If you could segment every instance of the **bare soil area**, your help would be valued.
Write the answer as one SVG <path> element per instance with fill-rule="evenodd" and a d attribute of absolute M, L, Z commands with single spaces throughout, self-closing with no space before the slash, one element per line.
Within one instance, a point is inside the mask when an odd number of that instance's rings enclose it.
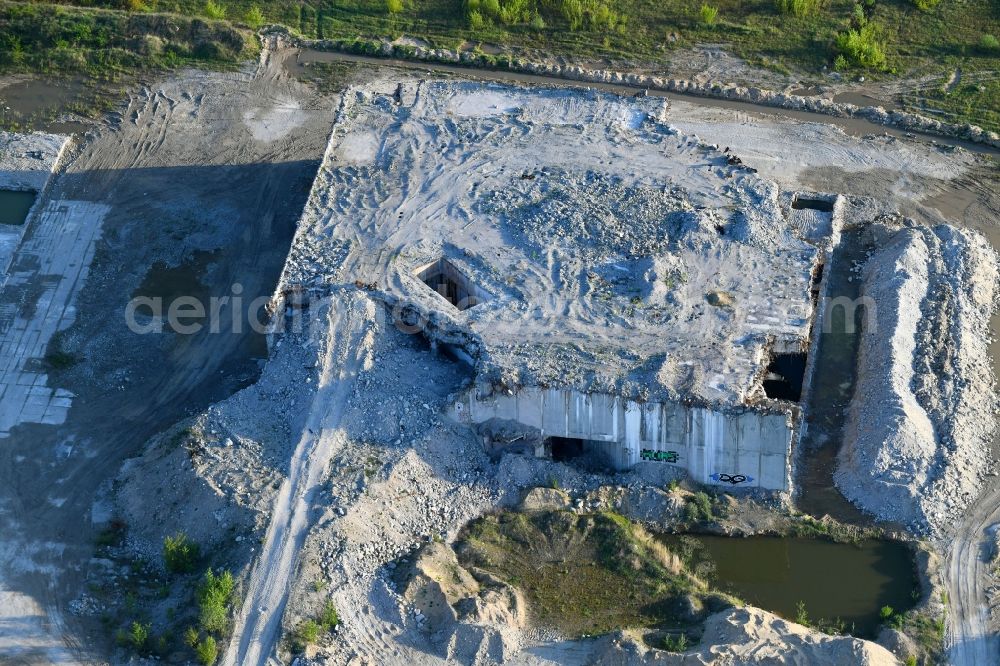
<path fill-rule="evenodd" d="M 0 445 L 0 606 L 8 612 L 0 626 L 0 655 L 22 664 L 98 663 L 128 658 L 100 617 L 126 618 L 128 570 L 109 576 L 107 562 L 93 559 L 95 540 L 111 519 L 121 520 L 127 535 L 119 553 L 158 570 L 163 536 L 183 530 L 204 546 L 203 564 L 235 570 L 239 583 L 230 643 L 221 646 L 222 662 L 239 666 L 291 659 L 292 637 L 332 602 L 341 622 L 305 652 L 311 664 L 370 659 L 385 663 L 583 663 L 593 659 L 674 660 L 622 633 L 584 644 L 550 633 L 502 627 L 522 621 L 516 593 L 501 604 L 484 603 L 464 618 L 434 618 L 407 596 L 393 570 L 426 544 L 454 542 L 464 524 L 496 508 L 514 506 L 526 487 L 556 485 L 585 498 L 609 479 L 554 462 L 509 455 L 491 460 L 473 429 L 444 417 L 451 395 L 472 385 L 468 367 L 393 325 L 391 312 L 366 284 L 331 284 L 321 278 L 347 256 L 357 219 L 298 238 L 284 265 L 341 101 L 289 78 L 283 64 L 288 52 L 267 52 L 254 70 L 228 74 L 187 72 L 147 85 L 82 142 L 50 192 L 50 200 L 93 203 L 103 214 L 90 276 L 74 293 L 75 322 L 52 342 L 68 362 L 49 371 L 47 381 L 72 393 L 72 405 L 63 426 L 19 424 Z M 983 232 L 997 248 L 1000 201 L 996 166 L 986 158 L 928 142 L 880 135 L 853 136 L 834 126 L 760 112 L 672 100 L 661 119 L 681 132 L 725 147 L 778 187 L 869 196 L 921 222 L 950 222 Z M 156 291 L 156 274 L 168 270 L 195 290 L 214 295 L 270 300 L 283 270 L 310 278 L 309 330 L 265 337 L 233 322 L 230 303 L 222 333 L 136 335 L 121 315 L 132 294 Z M 944 553 L 951 653 L 954 663 L 979 663 L 996 648 L 986 595 L 991 533 L 999 501 L 986 480 L 962 491 L 980 493 L 964 521 L 936 545 Z M 736 664 L 764 651 L 778 660 L 794 655 L 814 663 L 893 663 L 888 651 L 861 640 L 826 637 L 752 608 L 713 615 L 704 643 L 687 656 L 692 661 L 723 653 Z M 376 208 L 395 194 L 403 175 L 377 193 L 365 191 L 379 145 L 359 135 L 332 142 L 358 187 L 338 202 L 340 214 Z M 168 618 L 166 607 L 181 607 L 191 598 L 169 589 L 163 598 L 147 598 L 159 628 L 190 622 L 190 609 Z M 615 485 L 639 490 L 666 486 L 670 473 L 635 472 L 614 477 Z M 52 277 L 41 272 L 9 304 L 32 309 Z M 275 320 L 295 319 L 296 308 L 279 289 Z M 634 495 L 636 514 L 662 510 Z M 420 151 L 435 152 L 437 135 L 417 140 Z M 371 266 L 389 265 L 393 257 L 368 255 Z M 479 100 L 464 111 L 482 113 L 489 100 Z M 517 132 L 546 117 L 520 119 Z M 749 511 L 749 523 L 769 520 Z M 826 443 L 839 450 L 839 433 Z"/>

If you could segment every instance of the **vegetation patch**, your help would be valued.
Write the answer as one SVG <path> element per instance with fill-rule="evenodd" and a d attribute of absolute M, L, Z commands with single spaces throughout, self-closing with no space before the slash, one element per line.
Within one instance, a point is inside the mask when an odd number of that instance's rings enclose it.
<path fill-rule="evenodd" d="M 709 593 L 706 585 L 686 570 L 681 560 L 640 526 L 613 512 L 577 515 L 566 510 L 530 513 L 503 512 L 481 518 L 466 528 L 456 549 L 459 561 L 464 567 L 484 570 L 522 591 L 528 602 L 528 612 L 534 625 L 555 629 L 568 636 L 594 635 L 628 627 L 655 627 L 681 631 L 692 626 L 693 618 L 682 610 L 684 597 L 700 598 Z"/>
<path fill-rule="evenodd" d="M 171 68 L 187 65 L 233 65 L 251 55 L 256 49 L 256 41 L 248 32 L 225 22 L 207 20 L 189 15 L 117 11 L 89 8 L 66 7 L 49 3 L 0 2 L 0 71 L 17 71 L 47 74 L 83 72 L 102 79 L 122 72 L 159 68 Z M 120 7 L 120 3 L 103 3 L 108 6 Z"/>
<path fill-rule="evenodd" d="M 304 0 L 294 3 L 271 0 L 93 0 L 23 3 L 0 0 L 0 70 L 47 72 L 84 71 L 97 76 L 182 65 L 231 66 L 257 49 L 251 32 L 266 24 L 279 24 L 304 37 L 333 40 L 352 52 L 378 54 L 382 38 L 414 37 L 435 48 L 471 48 L 481 66 L 504 68 L 510 58 L 473 45 L 484 44 L 529 48 L 560 55 L 621 58 L 661 63 L 670 51 L 703 43 L 722 44 L 755 65 L 788 74 L 796 70 L 815 76 L 832 69 L 847 75 L 927 77 L 936 74 L 946 78 L 959 67 L 970 86 L 950 91 L 947 99 L 938 101 L 927 89 L 903 99 L 905 106 L 953 122 L 971 121 L 999 131 L 1000 97 L 990 85 L 1000 67 L 1000 52 L 994 42 L 1000 31 L 1000 18 L 993 0 L 942 2 L 935 0 L 742 0 L 665 0 L 657 3 L 639 0 L 459 0 Z M 405 58 L 414 47 L 401 42 L 395 55 Z"/>

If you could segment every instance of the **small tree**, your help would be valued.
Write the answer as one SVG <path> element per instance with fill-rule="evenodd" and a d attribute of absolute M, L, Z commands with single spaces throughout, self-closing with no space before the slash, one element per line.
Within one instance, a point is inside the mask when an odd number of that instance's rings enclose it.
<path fill-rule="evenodd" d="M 894 615 L 894 610 L 890 605 L 886 605 L 881 607 L 879 615 L 880 615 L 880 619 L 884 622 L 888 620 Z"/>
<path fill-rule="evenodd" d="M 163 548 L 164 563 L 168 571 L 175 573 L 188 573 L 194 570 L 196 564 L 200 554 L 198 545 L 190 540 L 185 533 L 179 532 L 174 535 L 165 537 Z"/>
<path fill-rule="evenodd" d="M 339 616 L 332 602 L 333 601 L 327 601 L 318 619 L 320 624 L 325 631 L 330 631 L 339 624 Z"/>
<path fill-rule="evenodd" d="M 128 641 L 136 651 L 141 651 L 146 647 L 149 637 L 151 624 L 144 624 L 134 621 L 131 626 L 128 635 Z"/>
<path fill-rule="evenodd" d="M 387 5 L 387 9 L 390 14 L 398 14 L 402 12 L 404 8 L 403 1 L 401 0 L 386 0 Z"/>
<path fill-rule="evenodd" d="M 225 6 L 212 0 L 207 0 L 204 9 L 205 15 L 212 19 L 219 20 L 225 19 L 227 12 L 227 10 Z"/>
<path fill-rule="evenodd" d="M 199 624 L 204 632 L 215 633 L 221 633 L 227 628 L 229 605 L 235 585 L 232 575 L 229 571 L 224 571 L 218 576 L 208 569 L 198 591 L 199 611 Z"/>
<path fill-rule="evenodd" d="M 706 25 L 715 25 L 719 12 L 718 8 L 707 4 L 703 3 L 699 10 L 700 21 Z"/>
<path fill-rule="evenodd" d="M 796 609 L 795 622 L 801 625 L 808 627 L 810 626 L 810 622 L 807 610 L 804 602 L 800 600 L 796 605 Z"/>
<path fill-rule="evenodd" d="M 207 636 L 204 640 L 200 641 L 195 647 L 195 651 L 198 662 L 204 666 L 212 666 L 216 661 L 218 654 L 218 647 L 215 638 L 211 636 Z"/>
<path fill-rule="evenodd" d="M 259 6 L 253 5 L 247 12 L 245 16 L 245 21 L 252 29 L 258 29 L 262 27 L 266 20 L 262 11 Z"/>
<path fill-rule="evenodd" d="M 307 646 L 315 643 L 319 637 L 320 627 L 313 619 L 308 619 L 299 623 L 292 635 L 291 641 L 291 645 L 293 652 L 303 652 Z"/>

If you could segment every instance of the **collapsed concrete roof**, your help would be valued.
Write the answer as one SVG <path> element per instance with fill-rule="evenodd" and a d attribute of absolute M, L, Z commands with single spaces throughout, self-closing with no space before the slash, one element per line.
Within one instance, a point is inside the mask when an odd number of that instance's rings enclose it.
<path fill-rule="evenodd" d="M 812 280 L 832 235 L 831 199 L 800 204 L 720 147 L 683 135 L 663 122 L 666 101 L 649 98 L 626 99 L 593 91 L 522 88 L 464 82 L 377 83 L 347 91 L 285 272 L 285 285 L 362 284 L 384 297 L 408 323 L 418 322 L 432 338 L 460 346 L 475 359 L 480 383 L 507 386 L 561 386 L 644 399 L 681 399 L 714 406 L 736 406 L 763 397 L 759 387 L 772 350 L 798 350 L 807 347 L 813 308 Z"/>

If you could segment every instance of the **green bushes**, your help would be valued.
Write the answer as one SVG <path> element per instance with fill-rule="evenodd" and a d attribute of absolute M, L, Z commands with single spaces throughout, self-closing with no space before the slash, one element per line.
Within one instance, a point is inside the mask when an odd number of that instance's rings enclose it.
<path fill-rule="evenodd" d="M 836 41 L 837 50 L 842 54 L 848 62 L 864 67 L 877 68 L 883 68 L 886 63 L 884 48 L 879 38 L 879 29 L 876 23 L 868 23 L 858 29 L 852 28 L 838 35 Z"/>
<path fill-rule="evenodd" d="M 128 633 L 128 642 L 137 652 L 141 652 L 146 649 L 150 634 L 151 624 L 144 624 L 137 621 L 133 621 Z"/>
<path fill-rule="evenodd" d="M 686 498 L 687 502 L 684 511 L 684 520 L 690 524 L 704 522 L 712 522 L 720 518 L 716 515 L 714 499 L 705 492 L 698 492 Z"/>
<path fill-rule="evenodd" d="M 979 49 L 986 53 L 995 53 L 1000 51 L 1000 40 L 992 34 L 983 34 L 979 41 Z"/>
<path fill-rule="evenodd" d="M 662 647 L 665 651 L 678 653 L 686 651 L 688 644 L 688 639 L 686 633 L 680 633 L 678 636 L 668 635 L 664 638 Z"/>
<path fill-rule="evenodd" d="M 571 31 L 585 30 L 592 31 L 623 32 L 626 18 L 601 0 L 466 0 L 466 14 L 470 27 L 477 30 L 496 24 L 505 26 L 522 25 L 526 24 L 537 30 L 544 30 L 551 21 L 564 21 Z"/>
<path fill-rule="evenodd" d="M 210 633 L 222 633 L 228 628 L 228 621 L 229 607 L 235 584 L 231 572 L 223 571 L 219 576 L 208 570 L 198 591 L 197 597 L 199 606 L 199 623 L 203 631 Z"/>
<path fill-rule="evenodd" d="M 706 25 L 713 25 L 716 23 L 719 11 L 718 8 L 707 4 L 703 3 L 699 10 L 699 20 Z"/>
<path fill-rule="evenodd" d="M 386 5 L 387 11 L 391 14 L 398 14 L 403 12 L 404 6 L 402 0 L 386 0 Z"/>
<path fill-rule="evenodd" d="M 184 642 L 194 651 L 197 661 L 204 666 L 210 666 L 215 663 L 218 655 L 218 643 L 214 635 L 222 635 L 229 629 L 229 615 L 235 584 L 232 574 L 227 570 L 217 575 L 209 568 L 198 588 L 196 595 L 198 606 L 198 620 L 201 631 L 191 626 L 187 629 L 184 636 Z M 206 632 L 203 638 L 201 632 Z"/>
<path fill-rule="evenodd" d="M 778 11 L 783 14 L 796 16 L 801 18 L 817 13 L 820 7 L 820 0 L 775 0 L 775 4 Z"/>
<path fill-rule="evenodd" d="M 204 666 L 210 666 L 215 663 L 218 655 L 218 647 L 215 638 L 211 636 L 207 636 L 202 640 L 197 643 L 194 647 L 195 652 L 198 662 Z"/>
<path fill-rule="evenodd" d="M 319 624 L 327 631 L 330 631 L 339 624 L 339 616 L 332 602 L 331 601 L 327 601 L 322 612 L 320 614 L 318 620 Z"/>
<path fill-rule="evenodd" d="M 323 609 L 315 619 L 306 619 L 299 623 L 292 633 L 289 639 L 291 650 L 296 653 L 304 651 L 307 646 L 315 643 L 318 639 L 321 631 L 331 632 L 339 623 L 339 617 L 332 601 L 327 601 Z"/>
<path fill-rule="evenodd" d="M 207 0 L 204 9 L 204 14 L 211 19 L 222 20 L 226 18 L 227 11 L 225 6 L 212 0 Z"/>
<path fill-rule="evenodd" d="M 244 19 L 247 25 L 256 30 L 263 26 L 265 22 L 265 18 L 261 9 L 255 5 L 250 8 L 247 12 Z"/>
<path fill-rule="evenodd" d="M 200 556 L 199 546 L 188 539 L 187 535 L 179 531 L 176 535 L 164 537 L 163 552 L 164 562 L 167 570 L 172 573 L 189 573 L 193 571 Z"/>
<path fill-rule="evenodd" d="M 940 0 L 913 0 L 913 3 L 916 8 L 921 11 L 931 11 L 939 4 Z"/>

